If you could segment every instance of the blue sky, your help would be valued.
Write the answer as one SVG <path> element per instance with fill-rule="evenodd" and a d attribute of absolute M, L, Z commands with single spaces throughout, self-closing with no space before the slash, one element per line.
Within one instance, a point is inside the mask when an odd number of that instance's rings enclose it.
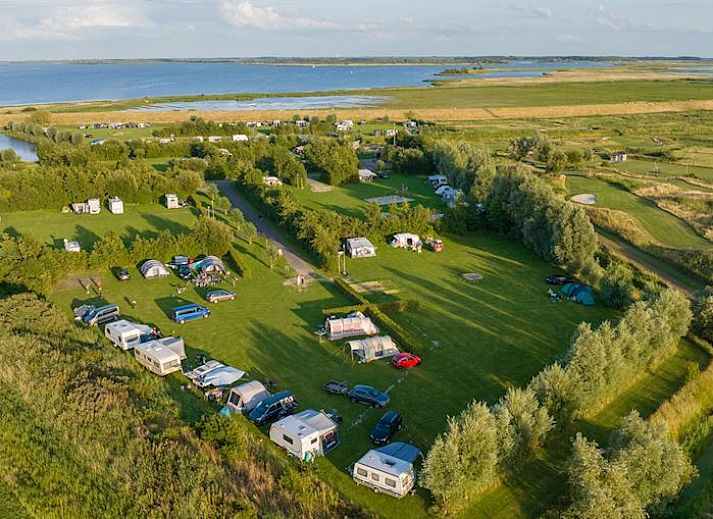
<path fill-rule="evenodd" d="M 683 55 L 713 56 L 713 0 L 619 0 L 606 2 L 574 0 L 529 1 L 489 0 L 361 0 L 348 2 L 341 0 L 107 0 L 0 0 L 0 60 L 93 58 L 273 56 L 486 55 L 490 54 Z"/>

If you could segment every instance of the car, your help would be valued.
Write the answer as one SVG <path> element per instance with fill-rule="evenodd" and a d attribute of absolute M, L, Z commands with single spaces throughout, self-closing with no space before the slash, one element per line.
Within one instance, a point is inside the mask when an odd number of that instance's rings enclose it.
<path fill-rule="evenodd" d="M 378 422 L 370 434 L 371 442 L 376 445 L 384 445 L 390 442 L 391 439 L 396 432 L 402 428 L 403 424 L 403 419 L 399 412 L 393 411 L 387 411 Z"/>
<path fill-rule="evenodd" d="M 79 307 L 74 310 L 75 319 L 79 320 L 87 326 L 96 326 L 115 320 L 121 316 L 121 313 L 118 305 L 113 304 L 110 304 L 97 307 L 90 305 L 84 305 Z"/>
<path fill-rule="evenodd" d="M 348 393 L 349 389 L 346 381 L 339 381 L 331 380 L 322 386 L 322 388 L 324 391 L 331 394 L 344 395 Z"/>
<path fill-rule="evenodd" d="M 352 402 L 365 404 L 377 408 L 383 408 L 388 406 L 390 402 L 390 397 L 385 393 L 374 388 L 374 387 L 366 385 L 356 385 L 349 391 L 348 396 Z"/>
<path fill-rule="evenodd" d="M 419 356 L 409 353 L 404 352 L 396 354 L 392 358 L 391 363 L 395 368 L 405 369 L 412 368 L 420 364 L 422 360 Z"/>
<path fill-rule="evenodd" d="M 173 308 L 171 317 L 176 323 L 182 324 L 188 321 L 194 320 L 202 318 L 206 318 L 210 316 L 210 310 L 202 305 L 194 304 L 188 304 Z"/>
<path fill-rule="evenodd" d="M 294 408 L 298 405 L 296 398 L 290 391 L 284 390 L 262 400 L 248 415 L 249 420 L 258 425 L 273 422 L 290 414 Z"/>
<path fill-rule="evenodd" d="M 130 274 L 128 270 L 126 269 L 120 269 L 116 272 L 116 276 L 119 281 L 126 281 L 130 279 Z"/>
<path fill-rule="evenodd" d="M 174 256 L 168 264 L 169 267 L 173 269 L 177 269 L 181 266 L 185 265 L 188 266 L 191 262 L 191 258 L 184 256 Z"/>
<path fill-rule="evenodd" d="M 442 240 L 429 237 L 425 241 L 425 247 L 433 252 L 443 252 L 444 246 Z"/>
<path fill-rule="evenodd" d="M 227 290 L 219 289 L 209 291 L 206 295 L 206 301 L 213 303 L 217 303 L 223 301 L 235 300 L 236 295 L 235 293 Z"/>
<path fill-rule="evenodd" d="M 189 265 L 185 264 L 186 265 L 181 265 L 177 267 L 177 274 L 179 278 L 183 280 L 187 280 L 191 278 L 192 277 L 192 273 L 191 269 Z"/>
<path fill-rule="evenodd" d="M 388 179 L 389 177 L 388 173 L 382 172 L 377 174 L 377 177 L 381 179 Z"/>
<path fill-rule="evenodd" d="M 546 277 L 546 282 L 551 285 L 563 285 L 576 282 L 575 280 L 568 276 L 560 274 L 554 274 Z"/>

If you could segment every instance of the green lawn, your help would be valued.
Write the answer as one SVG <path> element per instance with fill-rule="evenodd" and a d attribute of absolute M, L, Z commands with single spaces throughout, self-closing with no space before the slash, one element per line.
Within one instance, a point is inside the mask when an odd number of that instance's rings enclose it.
<path fill-rule="evenodd" d="M 569 175 L 566 180 L 570 195 L 585 193 L 592 193 L 597 195 L 597 206 L 607 208 L 624 211 L 637 220 L 640 225 L 659 242 L 664 245 L 681 248 L 703 248 L 710 247 L 710 242 L 696 233 L 687 223 L 673 215 L 658 208 L 653 202 L 637 196 L 621 188 L 600 180 L 576 175 Z"/>
<path fill-rule="evenodd" d="M 59 211 L 43 210 L 5 213 L 0 216 L 0 228 L 6 233 L 29 235 L 40 241 L 50 243 L 58 247 L 63 247 L 63 238 L 78 240 L 83 249 L 90 249 L 95 241 L 110 231 L 115 232 L 125 239 L 138 235 L 153 237 L 160 231 L 166 229 L 174 233 L 187 232 L 192 228 L 195 218 L 191 209 L 183 209 L 169 210 L 158 204 L 138 205 L 126 204 L 124 215 L 114 215 L 104 208 L 99 215 L 85 215 L 65 214 Z"/>
<path fill-rule="evenodd" d="M 307 188 L 301 190 L 293 189 L 300 202 L 306 206 L 317 209 L 330 210 L 357 217 L 362 216 L 362 209 L 368 205 L 365 199 L 385 196 L 398 195 L 413 199 L 415 203 L 432 208 L 438 212 L 444 211 L 445 207 L 440 197 L 436 196 L 431 186 L 426 183 L 425 177 L 390 174 L 388 179 L 377 179 L 369 183 L 350 183 L 334 188 L 328 192 L 315 192 Z M 388 211 L 388 206 L 383 206 L 383 211 Z"/>
<path fill-rule="evenodd" d="M 702 180 L 709 182 L 713 181 L 713 168 L 696 166 L 688 166 L 681 164 L 677 164 L 658 162 L 658 168 L 659 172 L 655 177 L 674 177 L 692 175 Z M 654 175 L 656 164 L 654 161 L 630 159 L 625 162 L 617 164 L 615 168 L 628 172 L 649 175 Z M 663 178 L 660 180 L 668 182 L 668 179 Z M 689 188 L 695 189 L 695 187 L 689 185 Z"/>

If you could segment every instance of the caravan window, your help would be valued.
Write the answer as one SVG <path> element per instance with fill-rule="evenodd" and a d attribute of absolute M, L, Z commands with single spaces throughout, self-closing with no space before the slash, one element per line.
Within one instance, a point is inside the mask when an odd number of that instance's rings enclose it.
<path fill-rule="evenodd" d="M 375 473 L 372 473 L 372 477 L 371 475 L 372 480 L 377 481 L 378 483 L 379 479 L 379 475 Z"/>
<path fill-rule="evenodd" d="M 230 403 L 237 406 L 239 404 L 240 400 L 240 395 L 236 393 L 232 392 L 231 393 L 229 397 L 229 403 Z"/>
<path fill-rule="evenodd" d="M 311 444 L 316 444 L 318 442 L 318 438 L 314 438 L 311 442 Z"/>
<path fill-rule="evenodd" d="M 288 443 L 291 445 L 293 445 L 293 441 L 292 438 L 288 437 L 287 435 L 283 435 L 283 439 Z"/>
<path fill-rule="evenodd" d="M 396 485 L 398 483 L 394 480 L 390 478 L 385 478 L 385 482 L 387 486 L 394 488 L 396 488 Z"/>
<path fill-rule="evenodd" d="M 367 477 L 368 476 L 368 472 L 364 469 L 360 468 L 357 468 L 357 474 L 363 477 Z"/>

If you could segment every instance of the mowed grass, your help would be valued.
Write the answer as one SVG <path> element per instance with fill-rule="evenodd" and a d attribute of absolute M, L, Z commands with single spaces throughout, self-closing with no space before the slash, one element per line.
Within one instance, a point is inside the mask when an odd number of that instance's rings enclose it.
<path fill-rule="evenodd" d="M 658 208 L 653 202 L 637 196 L 619 187 L 597 179 L 574 175 L 567 175 L 567 184 L 570 195 L 589 193 L 597 195 L 597 207 L 601 207 L 624 211 L 634 218 L 655 239 L 663 245 L 680 248 L 705 248 L 711 245 L 707 240 L 696 233 L 687 223 L 673 215 Z"/>
<path fill-rule="evenodd" d="M 104 207 L 99 215 L 78 215 L 71 213 L 66 214 L 59 211 L 43 210 L 5 213 L 1 215 L 0 227 L 3 231 L 12 235 L 28 235 L 42 242 L 49 243 L 59 248 L 63 247 L 63 239 L 78 240 L 84 250 L 90 249 L 96 241 L 110 231 L 117 233 L 121 238 L 127 241 L 138 235 L 148 238 L 154 237 L 162 230 L 168 230 L 174 233 L 189 232 L 195 222 L 193 210 L 188 208 L 169 210 L 158 204 L 137 205 L 133 204 L 125 204 L 125 212 L 121 215 L 114 215 Z"/>
<path fill-rule="evenodd" d="M 645 160 L 630 159 L 625 162 L 616 165 L 616 169 L 627 172 L 650 175 L 657 177 L 675 177 L 692 175 L 706 182 L 713 182 L 713 168 L 670 163 L 649 161 Z M 655 172 L 658 167 L 658 173 Z"/>
<path fill-rule="evenodd" d="M 366 183 L 350 183 L 335 187 L 327 192 L 316 192 L 307 187 L 301 190 L 293 189 L 299 201 L 307 207 L 324 210 L 330 210 L 350 216 L 359 217 L 363 216 L 363 210 L 368 204 L 365 199 L 387 196 L 399 195 L 413 200 L 412 204 L 418 204 L 431 208 L 436 212 L 442 212 L 445 208 L 441 198 L 435 195 L 433 190 L 424 177 L 390 174 L 388 179 L 376 179 L 372 182 Z M 382 207 L 384 211 L 388 211 L 388 205 Z"/>
<path fill-rule="evenodd" d="M 341 446 L 318 465 L 325 478 L 350 497 L 388 517 L 427 517 L 429 501 L 423 490 L 399 502 L 355 486 L 344 470 L 369 448 L 368 434 L 383 412 L 352 404 L 347 399 L 322 393 L 321 385 L 329 379 L 346 379 L 350 384 L 366 383 L 391 392 L 392 408 L 403 413 L 407 426 L 396 437 L 427 450 L 436 435 L 444 429 L 447 416 L 459 413 L 472 398 L 495 402 L 509 385 L 525 385 L 542 367 L 563 355 L 576 325 L 582 320 L 598 322 L 612 314 L 602 306 L 584 307 L 568 303 L 552 304 L 547 297 L 544 277 L 553 270 L 520 245 L 500 237 L 482 235 L 456 240 L 446 239 L 446 253 L 414 254 L 381 246 L 377 258 L 349 262 L 350 276 L 360 281 L 380 281 L 398 293 L 390 295 L 375 292 L 369 296 L 379 301 L 394 297 L 419 299 L 423 305 L 418 312 L 397 316 L 397 320 L 419 336 L 425 346 L 423 366 L 409 371 L 397 371 L 384 362 L 361 365 L 353 363 L 342 346 L 314 336 L 314 331 L 322 322 L 322 309 L 349 303 L 330 283 L 313 283 L 303 291 L 284 285 L 284 277 L 266 267 L 262 245 L 239 244 L 254 271 L 252 280 L 237 282 L 237 301 L 211 305 L 211 318 L 179 326 L 168 319 L 170 308 L 189 301 L 202 302 L 202 294 L 192 289 L 178 295 L 179 280 L 174 276 L 161 280 L 143 280 L 134 269 L 131 280 L 121 284 L 105 272 L 103 293 L 106 300 L 120 304 L 127 317 L 159 326 L 165 334 L 184 335 L 189 348 L 189 364 L 198 350 L 249 372 L 251 378 L 274 381 L 278 388 L 290 388 L 300 400 L 301 408 L 335 409 L 344 417 Z M 77 286 L 57 292 L 53 299 L 68 312 L 73 307 L 97 296 Z M 497 499 L 498 506 L 519 509 L 517 494 L 507 493 Z M 461 280 L 462 272 L 477 271 L 485 278 L 475 285 Z M 130 308 L 129 301 L 136 301 L 136 309 Z"/>
<path fill-rule="evenodd" d="M 460 108 L 583 105 L 642 102 L 658 102 L 713 99 L 711 88 L 713 81 L 706 79 L 682 79 L 680 80 L 625 80 L 590 82 L 533 83 L 508 85 L 502 84 L 443 84 L 429 88 L 391 89 L 372 91 L 380 95 L 390 96 L 384 106 L 388 108 L 418 109 L 423 108 Z"/>

